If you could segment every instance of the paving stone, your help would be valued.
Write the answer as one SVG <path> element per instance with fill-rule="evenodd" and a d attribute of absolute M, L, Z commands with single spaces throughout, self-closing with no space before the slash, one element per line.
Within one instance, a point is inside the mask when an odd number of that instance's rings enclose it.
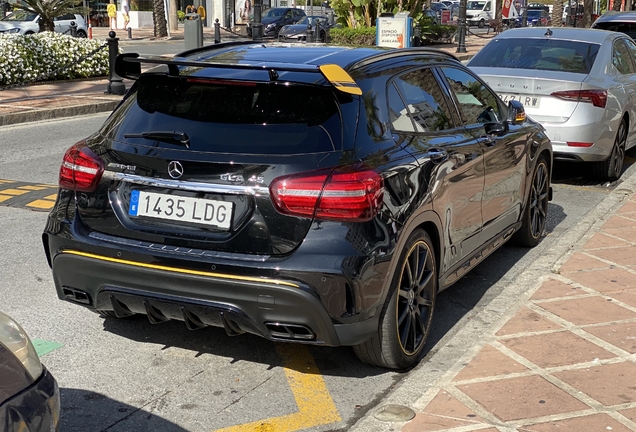
<path fill-rule="evenodd" d="M 570 296 L 575 295 L 586 294 L 585 291 L 573 285 L 569 284 L 553 279 L 549 279 L 543 283 L 541 287 L 537 290 L 531 298 L 531 300 L 538 300 Z"/>
<path fill-rule="evenodd" d="M 636 318 L 636 313 L 630 310 L 604 298 L 598 296 L 579 298 L 543 302 L 536 305 L 556 315 L 565 320 L 577 325 L 595 324 Z"/>
<path fill-rule="evenodd" d="M 580 337 L 569 331 L 562 331 L 560 332 L 501 340 L 500 342 L 509 348 L 541 368 L 558 367 L 590 362 L 596 359 L 607 359 L 616 357 L 616 355 L 583 338 Z"/>
<path fill-rule="evenodd" d="M 620 415 L 621 414 L 630 420 L 636 423 L 636 408 L 630 408 L 632 409 L 628 409 L 619 411 Z"/>
<path fill-rule="evenodd" d="M 585 250 L 600 248 L 612 247 L 619 246 L 626 246 L 631 244 L 624 240 L 618 239 L 614 237 L 609 236 L 603 233 L 595 233 L 582 248 Z"/>
<path fill-rule="evenodd" d="M 588 395 L 594 399 L 607 406 L 636 402 L 636 365 L 629 362 L 623 362 L 615 364 L 607 364 L 591 368 L 579 369 L 564 371 L 552 374 L 578 390 Z"/>
<path fill-rule="evenodd" d="M 460 420 L 421 413 L 417 413 L 414 418 L 407 423 L 402 428 L 402 432 L 429 432 L 450 429 L 463 426 L 474 425 L 474 423 Z"/>
<path fill-rule="evenodd" d="M 601 229 L 605 230 L 617 228 L 623 228 L 625 227 L 630 228 L 634 226 L 634 221 L 628 218 L 621 215 L 614 215 L 603 225 Z"/>
<path fill-rule="evenodd" d="M 506 375 L 512 373 L 527 372 L 527 368 L 488 344 L 457 374 L 453 381 L 461 381 L 500 375 Z"/>
<path fill-rule="evenodd" d="M 604 230 L 609 234 L 611 234 L 621 238 L 632 242 L 636 242 L 636 228 L 622 228 L 620 229 L 612 229 Z"/>
<path fill-rule="evenodd" d="M 636 246 L 629 246 L 625 247 L 620 247 L 607 249 L 588 251 L 595 256 L 615 263 L 624 266 L 636 266 Z"/>
<path fill-rule="evenodd" d="M 585 331 L 632 354 L 636 354 L 636 322 L 630 322 L 626 323 L 614 323 L 598 327 L 585 327 Z M 634 379 L 636 383 L 636 376 Z"/>
<path fill-rule="evenodd" d="M 636 308 L 636 291 L 621 291 L 623 292 L 618 292 L 609 294 L 607 295 L 626 304 L 635 308 Z"/>
<path fill-rule="evenodd" d="M 598 270 L 589 272 L 571 272 L 564 275 L 569 278 L 587 287 L 603 293 L 631 289 L 636 289 L 636 274 L 630 272 L 622 269 L 615 268 L 613 269 Z"/>
<path fill-rule="evenodd" d="M 462 421 L 481 422 L 484 421 L 469 408 L 448 392 L 441 390 L 431 401 L 424 410 L 424 413 L 428 414 L 454 418 Z"/>
<path fill-rule="evenodd" d="M 562 327 L 558 324 L 525 307 L 522 307 L 496 334 L 496 336 L 503 336 L 523 333 L 562 329 Z"/>
<path fill-rule="evenodd" d="M 509 421 L 580 411 L 590 408 L 585 404 L 538 375 L 495 380 L 479 383 L 467 384 L 456 386 L 462 391 L 502 421 Z"/>
<path fill-rule="evenodd" d="M 565 264 L 561 266 L 560 270 L 561 274 L 564 274 L 572 272 L 585 271 L 595 269 L 609 268 L 609 264 L 603 262 L 599 260 L 582 253 L 576 252 L 567 260 Z"/>
<path fill-rule="evenodd" d="M 626 202 L 616 213 L 621 214 L 636 213 L 636 200 L 632 199 L 631 200 Z"/>
<path fill-rule="evenodd" d="M 630 432 L 631 430 L 608 415 L 600 413 L 587 416 L 566 419 L 536 424 L 517 428 L 518 432 L 598 432 Z"/>

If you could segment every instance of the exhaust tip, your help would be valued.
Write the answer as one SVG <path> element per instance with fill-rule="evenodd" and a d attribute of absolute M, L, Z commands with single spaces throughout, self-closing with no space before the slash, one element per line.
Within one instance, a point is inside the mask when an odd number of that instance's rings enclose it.
<path fill-rule="evenodd" d="M 284 323 L 277 323 L 265 323 L 265 325 L 272 337 L 280 339 L 297 340 L 311 340 L 315 339 L 315 334 L 309 327 L 300 324 Z"/>

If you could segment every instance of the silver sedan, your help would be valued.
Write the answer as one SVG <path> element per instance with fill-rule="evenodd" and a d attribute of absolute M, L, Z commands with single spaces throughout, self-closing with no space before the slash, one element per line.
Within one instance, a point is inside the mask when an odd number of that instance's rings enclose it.
<path fill-rule="evenodd" d="M 467 65 L 478 74 L 506 101 L 516 99 L 524 104 L 527 114 L 543 125 L 553 145 L 555 160 L 593 162 L 594 176 L 605 181 L 613 181 L 620 178 L 625 151 L 636 144 L 636 45 L 633 40 L 621 33 L 592 29 L 566 28 L 543 28 L 514 29 L 503 32 L 487 44 Z"/>

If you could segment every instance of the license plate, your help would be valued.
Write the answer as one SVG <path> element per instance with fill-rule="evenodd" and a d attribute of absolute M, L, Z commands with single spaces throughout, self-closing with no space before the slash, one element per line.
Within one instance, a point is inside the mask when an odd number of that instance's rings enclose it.
<path fill-rule="evenodd" d="M 525 107 L 536 108 L 540 108 L 540 97 L 515 94 L 509 94 L 501 93 L 497 95 L 505 102 L 508 102 L 512 100 L 516 100 L 522 103 Z"/>
<path fill-rule="evenodd" d="M 231 226 L 233 203 L 222 201 L 180 196 L 133 190 L 131 194 L 129 209 L 129 215 L 135 217 L 141 216 L 199 224 L 211 225 L 227 231 Z"/>

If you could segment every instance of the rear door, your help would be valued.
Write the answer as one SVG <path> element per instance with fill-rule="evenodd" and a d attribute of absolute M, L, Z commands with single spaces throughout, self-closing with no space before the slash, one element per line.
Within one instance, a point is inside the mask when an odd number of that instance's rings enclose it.
<path fill-rule="evenodd" d="M 614 41 L 612 60 L 614 66 L 619 73 L 618 80 L 623 88 L 623 94 L 625 98 L 625 104 L 624 109 L 629 111 L 629 118 L 634 119 L 636 115 L 636 45 L 633 41 L 626 38 L 621 38 Z M 636 136 L 636 126 L 633 121 L 629 122 L 628 143 L 628 148 L 632 146 Z"/>
<path fill-rule="evenodd" d="M 462 260 L 478 247 L 482 220 L 481 199 L 484 184 L 483 153 L 479 141 L 463 127 L 457 125 L 444 90 L 439 84 L 433 68 L 422 68 L 409 71 L 394 78 L 387 87 L 389 106 L 390 122 L 396 141 L 400 141 L 415 157 L 429 181 L 429 191 L 432 195 L 434 210 L 442 221 L 445 251 L 444 249 L 441 274 L 445 273 Z"/>
<path fill-rule="evenodd" d="M 79 194 L 78 209 L 81 220 L 91 229 L 92 235 L 108 240 L 173 250 L 194 250 L 204 254 L 217 252 L 261 254 L 283 254 L 292 251 L 304 238 L 312 219 L 312 210 L 305 216 L 291 216 L 278 212 L 268 188 L 273 180 L 282 176 L 323 169 L 328 172 L 341 160 L 343 143 L 342 113 L 354 100 L 327 87 L 222 80 L 158 74 L 142 76 L 135 84 L 135 89 L 105 123 L 98 135 L 89 140 L 88 145 L 104 162 L 105 171 L 97 192 Z"/>

